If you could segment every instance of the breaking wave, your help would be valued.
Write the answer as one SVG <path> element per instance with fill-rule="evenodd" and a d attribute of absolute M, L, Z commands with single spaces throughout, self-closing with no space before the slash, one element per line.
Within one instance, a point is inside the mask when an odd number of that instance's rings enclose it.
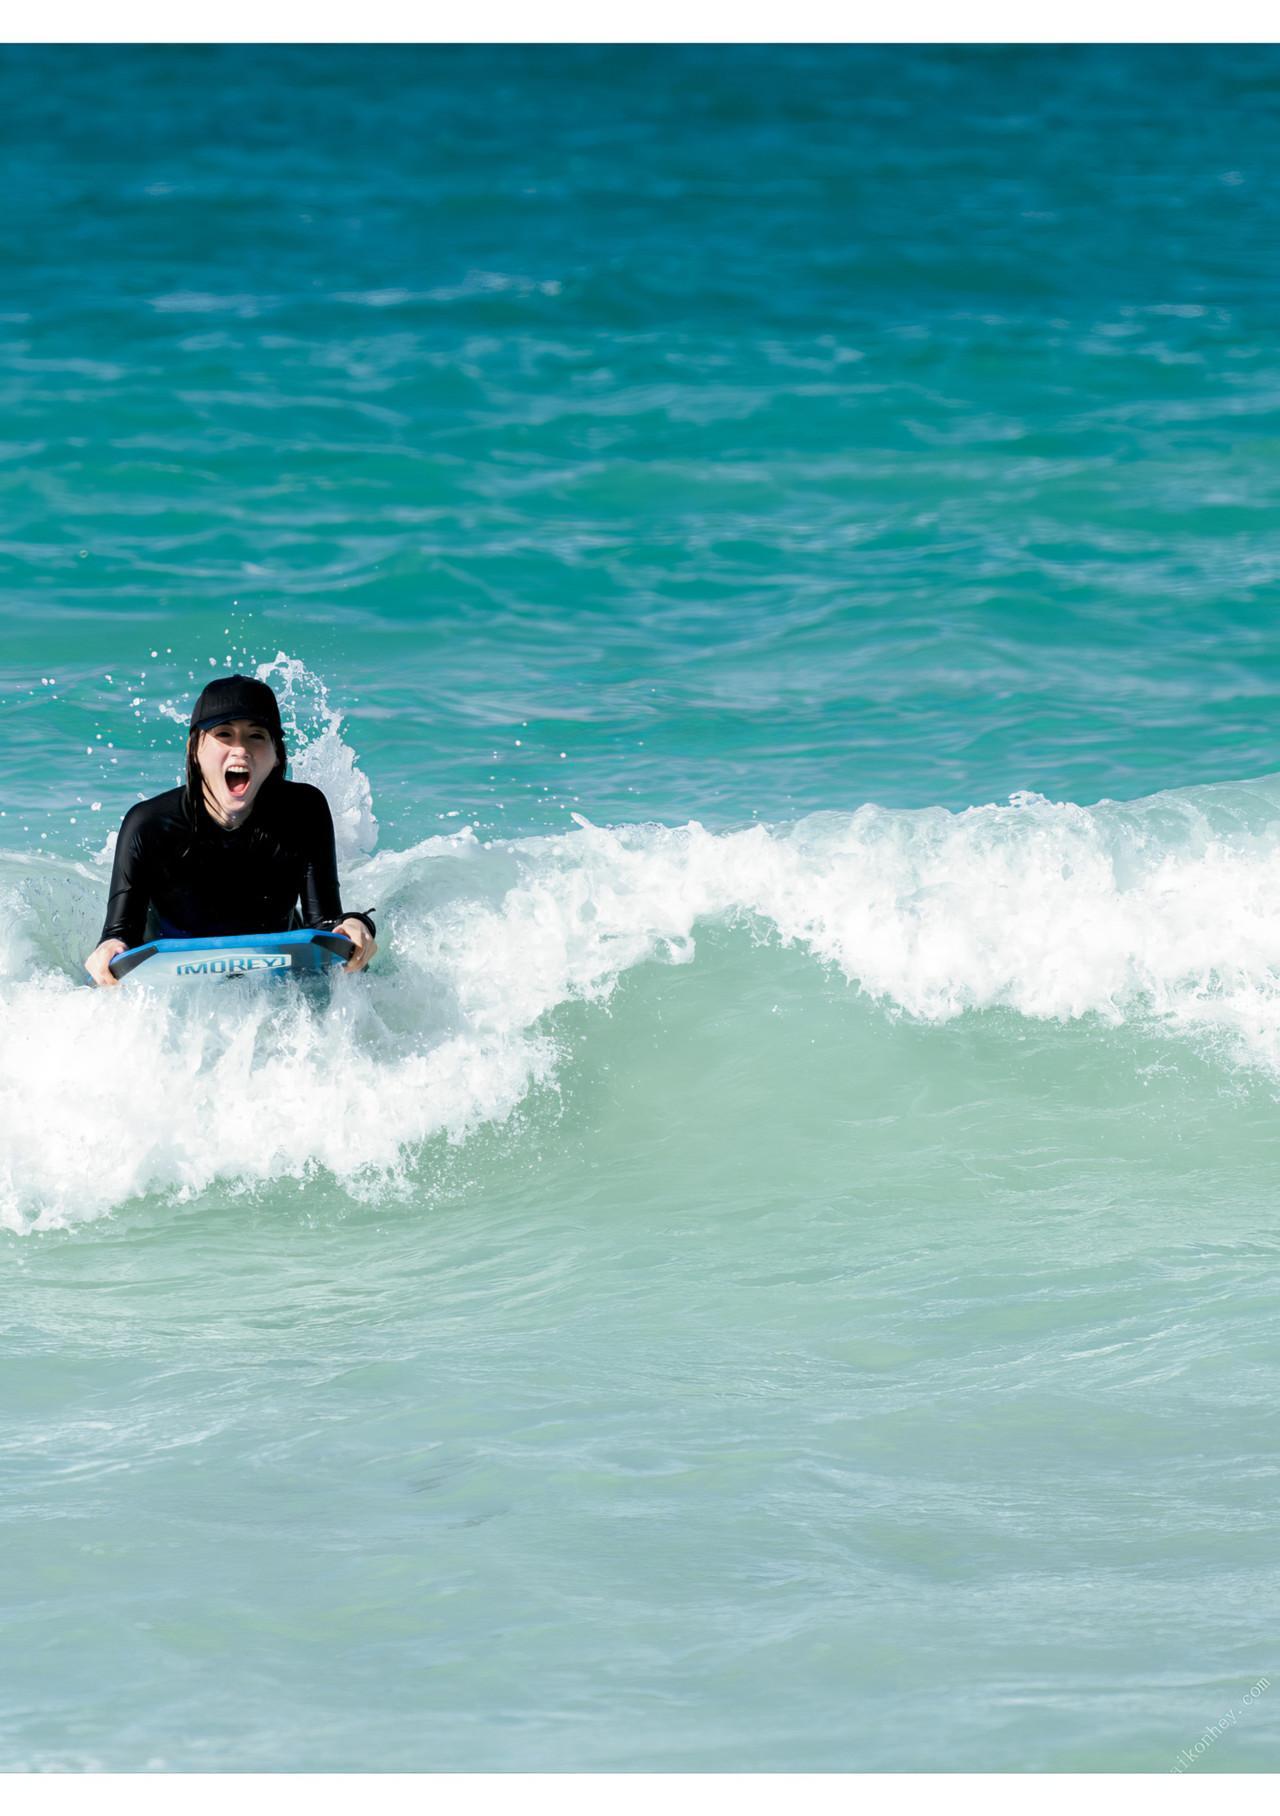
<path fill-rule="evenodd" d="M 713 833 L 699 824 L 598 827 L 579 815 L 563 835 L 486 843 L 469 831 L 378 852 L 371 792 L 315 679 L 283 656 L 261 670 L 279 690 L 298 753 L 292 772 L 322 786 L 334 806 L 347 899 L 378 904 L 381 956 L 366 977 L 337 979 L 328 998 L 268 989 L 233 1002 L 214 985 L 175 997 L 137 986 L 101 993 L 85 987 L 80 962 L 95 941 L 110 845 L 94 861 L 12 853 L 0 859 L 0 891 L 9 932 L 0 959 L 0 1219 L 14 1231 L 66 1226 L 153 1191 L 188 1197 L 219 1181 L 247 1186 L 329 1172 L 357 1196 L 384 1190 L 437 1137 L 457 1143 L 482 1124 L 502 1123 L 537 1086 L 554 1086 L 561 1061 L 556 1015 L 568 1003 L 605 1004 L 625 975 L 646 964 L 692 965 L 703 930 L 734 924 L 758 945 L 799 947 L 886 1012 L 928 1023 L 999 1009 L 1044 1022 L 1129 1023 L 1210 1044 L 1225 1063 L 1280 1071 L 1280 780 L 1269 778 L 1084 807 L 1028 795 L 966 810 L 820 812 L 792 824 Z"/>

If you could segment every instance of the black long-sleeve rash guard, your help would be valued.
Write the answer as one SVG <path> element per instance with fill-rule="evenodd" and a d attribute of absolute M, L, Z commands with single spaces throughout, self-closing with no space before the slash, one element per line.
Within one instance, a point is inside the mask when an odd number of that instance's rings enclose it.
<path fill-rule="evenodd" d="M 195 831 L 185 809 L 184 790 L 177 788 L 134 806 L 125 816 L 116 844 L 108 904 L 101 940 L 120 938 L 129 948 L 155 937 L 195 937 L 282 931 L 292 925 L 329 926 L 348 916 L 340 905 L 332 815 L 323 793 L 311 785 L 280 780 L 265 785 L 246 824 L 231 832 L 223 828 L 200 806 Z M 370 915 L 360 912 L 357 917 L 375 932 Z"/>

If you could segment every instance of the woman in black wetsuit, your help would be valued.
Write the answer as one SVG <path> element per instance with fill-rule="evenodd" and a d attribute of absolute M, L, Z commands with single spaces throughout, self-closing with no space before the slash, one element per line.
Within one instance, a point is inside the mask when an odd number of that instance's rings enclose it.
<path fill-rule="evenodd" d="M 375 925 L 367 913 L 345 913 L 340 905 L 332 818 L 326 799 L 318 788 L 284 779 L 287 760 L 278 705 L 272 690 L 260 680 L 237 675 L 216 678 L 203 690 L 192 712 L 184 786 L 135 805 L 125 816 L 116 845 L 108 905 L 100 942 L 85 964 L 95 984 L 112 986 L 111 957 L 150 938 L 208 936 L 283 931 L 292 924 L 330 929 L 346 935 L 356 948 L 344 970 L 361 971 L 375 953 Z"/>

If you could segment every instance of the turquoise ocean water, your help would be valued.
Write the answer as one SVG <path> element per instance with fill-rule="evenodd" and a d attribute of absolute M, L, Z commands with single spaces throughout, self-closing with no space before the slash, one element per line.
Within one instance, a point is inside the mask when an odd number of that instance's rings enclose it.
<path fill-rule="evenodd" d="M 7 1770 L 863 1769 L 1130 1770 L 1262 1771 L 1280 1763 L 1277 1658 L 1280 1063 L 1280 317 L 1280 54 L 1271 49 L 7 49 L 0 57 L 0 608 L 1 1598 L 7 1642 L 0 1761 Z M 334 803 L 347 903 L 379 909 L 379 959 L 324 999 L 95 993 L 82 982 L 122 812 L 177 780 L 190 697 L 227 665 L 264 672 L 285 700 L 295 767 Z"/>

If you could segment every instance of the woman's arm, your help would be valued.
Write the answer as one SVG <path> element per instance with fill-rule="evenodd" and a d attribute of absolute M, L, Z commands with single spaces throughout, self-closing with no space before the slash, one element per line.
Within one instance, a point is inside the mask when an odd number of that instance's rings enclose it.
<path fill-rule="evenodd" d="M 375 925 L 371 917 L 364 913 L 344 914 L 341 904 L 337 873 L 335 841 L 332 818 L 327 800 L 318 789 L 308 788 L 312 817 L 309 827 L 301 892 L 302 913 L 304 926 L 324 925 L 352 940 L 355 950 L 343 969 L 354 972 L 364 968 L 376 952 Z"/>
<path fill-rule="evenodd" d="M 144 819 L 140 805 L 128 810 L 117 837 L 106 913 L 99 944 L 84 963 L 93 981 L 100 986 L 113 985 L 119 981 L 109 972 L 109 960 L 118 953 L 140 944 L 143 939 L 150 897 L 143 846 L 142 830 Z"/>

